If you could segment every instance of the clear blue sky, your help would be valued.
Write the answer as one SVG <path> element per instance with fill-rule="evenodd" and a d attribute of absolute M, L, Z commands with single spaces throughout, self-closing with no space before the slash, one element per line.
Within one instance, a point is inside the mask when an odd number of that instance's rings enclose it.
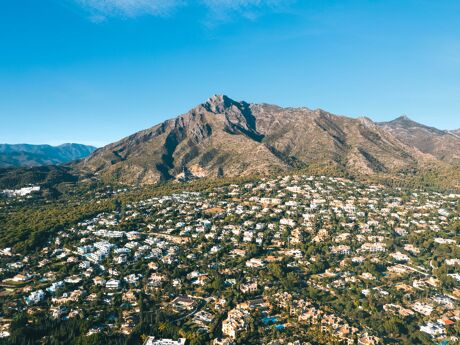
<path fill-rule="evenodd" d="M 460 1 L 455 0 L 143 0 L 5 0 L 0 3 L 0 143 L 49 143 L 78 142 L 102 145 L 187 111 L 213 94 L 223 93 L 238 100 L 325 109 L 334 113 L 352 116 L 367 116 L 380 122 L 405 114 L 415 120 L 444 129 L 460 128 Z"/>

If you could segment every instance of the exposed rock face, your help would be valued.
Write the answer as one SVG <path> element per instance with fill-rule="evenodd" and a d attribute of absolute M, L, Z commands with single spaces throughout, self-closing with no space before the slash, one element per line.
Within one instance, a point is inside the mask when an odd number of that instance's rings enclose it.
<path fill-rule="evenodd" d="M 257 173 L 266 174 L 302 168 L 312 164 L 328 163 L 355 174 L 397 173 L 429 164 L 437 164 L 437 159 L 427 150 L 423 151 L 393 134 L 392 126 L 385 124 L 379 125 L 366 118 L 355 119 L 333 115 L 322 110 L 311 110 L 307 108 L 286 108 L 265 104 L 253 104 L 235 101 L 225 96 L 212 97 L 187 113 L 135 134 L 95 151 L 92 155 L 78 163 L 75 167 L 81 170 L 112 178 L 120 182 L 149 184 L 182 176 L 186 166 L 188 172 L 202 176 L 237 176 Z"/>
<path fill-rule="evenodd" d="M 423 125 L 413 121 L 404 115 L 392 121 L 379 124 L 394 136 L 403 142 L 407 145 L 412 146 L 425 153 L 430 154 L 442 161 L 450 163 L 454 163 L 460 161 L 460 135 L 459 131 L 445 131 Z"/>

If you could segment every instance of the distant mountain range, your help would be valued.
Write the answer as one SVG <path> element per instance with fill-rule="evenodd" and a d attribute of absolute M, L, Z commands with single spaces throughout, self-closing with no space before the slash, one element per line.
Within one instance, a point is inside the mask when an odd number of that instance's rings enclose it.
<path fill-rule="evenodd" d="M 352 177 L 393 180 L 406 180 L 416 177 L 427 187 L 435 180 L 444 186 L 460 188 L 460 130 L 452 131 L 441 130 L 420 124 L 402 116 L 390 122 L 377 123 L 368 118 L 354 118 L 334 115 L 321 109 L 287 108 L 266 104 L 253 104 L 242 101 L 236 101 L 224 95 L 216 95 L 184 114 L 129 136 L 92 152 L 95 148 L 72 144 L 54 148 L 47 146 L 33 149 L 0 147 L 3 161 L 11 166 L 47 164 L 58 164 L 78 159 L 63 166 L 36 171 L 32 168 L 16 171 L 9 169 L 0 172 L 0 185 L 4 180 L 11 186 L 19 177 L 20 182 L 39 183 L 45 180 L 49 185 L 59 180 L 70 182 L 77 178 L 83 179 L 88 177 L 129 184 L 152 184 L 169 180 L 208 177 L 226 177 L 275 174 L 301 170 L 337 172 Z"/>
<path fill-rule="evenodd" d="M 287 108 L 266 104 L 252 104 L 242 101 L 236 101 L 226 96 L 216 95 L 184 114 L 99 149 L 86 158 L 72 165 L 79 171 L 120 182 L 132 184 L 149 184 L 180 178 L 185 175 L 198 177 L 227 176 L 280 173 L 293 170 L 306 169 L 313 166 L 327 166 L 331 169 L 337 169 L 351 175 L 371 176 L 375 175 L 396 176 L 412 175 L 422 171 L 429 171 L 433 169 L 448 170 L 460 160 L 460 138 L 457 132 L 444 131 L 422 125 L 403 117 L 384 123 L 376 123 L 367 118 L 352 118 L 334 115 L 320 109 L 314 110 L 306 108 Z"/>
<path fill-rule="evenodd" d="M 90 146 L 72 143 L 57 146 L 43 145 L 17 144 L 0 144 L 0 168 L 33 167 L 47 165 L 57 165 L 67 163 L 71 161 L 80 159 L 85 157 L 92 153 L 97 148 Z"/>

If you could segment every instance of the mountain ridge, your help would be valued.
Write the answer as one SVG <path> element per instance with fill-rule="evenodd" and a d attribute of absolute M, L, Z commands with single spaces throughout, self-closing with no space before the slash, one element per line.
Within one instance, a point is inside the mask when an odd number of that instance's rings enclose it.
<path fill-rule="evenodd" d="M 81 144 L 71 143 L 67 143 L 58 146 L 25 144 L 0 144 L 0 168 L 5 168 L 34 167 L 38 166 L 63 164 L 86 157 L 96 149 L 95 147 Z"/>
<path fill-rule="evenodd" d="M 48 165 L 46 170 L 32 167 L 16 169 L 0 169 L 0 186 L 8 186 L 45 183 L 49 185 L 71 182 L 101 180 L 107 183 L 117 183 L 133 185 L 154 184 L 170 181 L 186 181 L 197 178 L 244 177 L 264 176 L 302 171 L 306 173 L 341 176 L 391 184 L 460 189 L 459 159 L 457 142 L 460 138 L 459 131 L 444 131 L 417 123 L 406 116 L 387 122 L 375 122 L 367 117 L 354 118 L 333 114 L 321 109 L 286 107 L 264 103 L 259 104 L 236 101 L 224 95 L 214 95 L 189 111 L 97 149 L 86 157 L 62 164 Z"/>
<path fill-rule="evenodd" d="M 177 179 L 186 168 L 196 177 L 233 176 L 278 173 L 307 167 L 316 164 L 331 165 L 348 173 L 369 175 L 382 174 L 395 174 L 422 169 L 428 166 L 447 164 L 430 153 L 422 151 L 400 136 L 394 135 L 390 126 L 374 122 L 368 118 L 353 118 L 335 115 L 321 109 L 311 110 L 307 108 L 284 108 L 266 103 L 258 104 L 236 101 L 225 95 L 215 95 L 188 112 L 122 139 L 97 150 L 88 157 L 75 164 L 77 169 L 120 182 L 134 184 L 151 184 L 163 181 Z"/>
<path fill-rule="evenodd" d="M 391 121 L 378 123 L 381 126 L 407 145 L 415 147 L 422 152 L 432 155 L 441 161 L 449 163 L 454 163 L 460 161 L 460 136 L 454 131 L 442 130 L 421 124 L 410 119 L 407 116 L 403 116 Z"/>

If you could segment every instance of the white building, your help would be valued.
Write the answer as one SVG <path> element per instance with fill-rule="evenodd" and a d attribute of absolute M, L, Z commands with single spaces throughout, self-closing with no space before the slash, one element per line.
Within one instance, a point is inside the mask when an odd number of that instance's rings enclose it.
<path fill-rule="evenodd" d="M 283 225 L 285 225 L 293 227 L 296 225 L 295 221 L 291 219 L 285 218 L 284 218 L 280 220 L 280 224 Z"/>
<path fill-rule="evenodd" d="M 41 301 L 45 298 L 45 294 L 43 290 L 40 289 L 31 293 L 28 297 L 25 298 L 25 300 L 28 305 L 33 304 L 39 303 Z"/>
<path fill-rule="evenodd" d="M 38 186 L 33 186 L 31 187 L 25 187 L 20 189 L 14 190 L 3 190 L 3 193 L 7 195 L 9 197 L 21 196 L 25 196 L 34 192 L 36 192 L 40 191 L 40 187 Z"/>
<path fill-rule="evenodd" d="M 185 345 L 186 341 L 186 339 L 184 338 L 180 338 L 176 341 L 169 339 L 157 339 L 156 341 L 155 337 L 151 336 L 149 336 L 146 340 L 143 345 Z"/>
<path fill-rule="evenodd" d="M 119 280 L 111 279 L 105 283 L 106 287 L 106 288 L 111 289 L 119 289 L 120 285 L 120 281 Z"/>
<path fill-rule="evenodd" d="M 386 251 L 386 247 L 385 243 L 380 243 L 376 242 L 378 243 L 364 243 L 359 250 L 361 252 L 368 252 L 373 253 L 384 252 Z"/>
<path fill-rule="evenodd" d="M 424 332 L 432 336 L 432 337 L 441 336 L 445 335 L 446 333 L 445 327 L 439 323 L 428 322 L 426 325 L 420 327 L 420 331 Z"/>
<path fill-rule="evenodd" d="M 351 249 L 350 246 L 344 245 L 338 245 L 340 246 L 335 246 L 331 247 L 331 253 L 333 254 L 346 255 L 351 253 Z"/>
<path fill-rule="evenodd" d="M 246 329 L 248 325 L 247 320 L 249 313 L 242 308 L 238 307 L 232 310 L 228 314 L 227 318 L 222 323 L 222 333 L 226 336 L 230 337 L 234 339 L 237 338 L 238 334 L 242 331 Z"/>
<path fill-rule="evenodd" d="M 433 312 L 433 306 L 419 302 L 417 302 L 412 305 L 412 309 L 417 312 L 423 315 L 428 316 Z"/>
<path fill-rule="evenodd" d="M 90 252 L 94 250 L 94 247 L 91 245 L 84 245 L 86 246 L 82 246 L 77 248 L 77 252 L 80 254 L 85 254 Z"/>

